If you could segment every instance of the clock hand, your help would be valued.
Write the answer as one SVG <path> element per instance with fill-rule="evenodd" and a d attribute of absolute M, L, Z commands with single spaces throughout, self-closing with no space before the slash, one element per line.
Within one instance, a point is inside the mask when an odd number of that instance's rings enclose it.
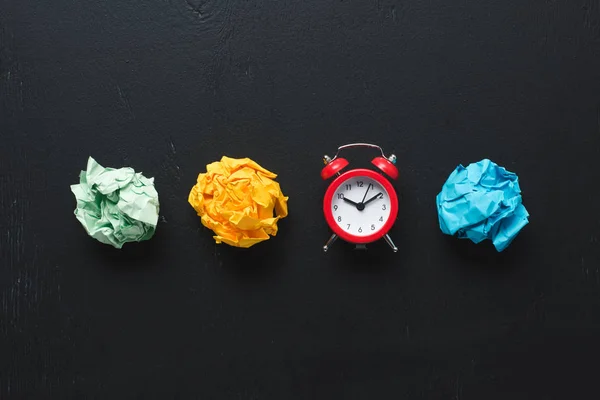
<path fill-rule="evenodd" d="M 359 204 L 345 197 L 343 197 L 343 200 L 357 207 L 358 207 Z"/>
<path fill-rule="evenodd" d="M 363 203 L 363 205 L 367 205 L 370 202 L 378 198 L 383 194 L 381 192 L 376 195 L 370 198 L 370 199 Z"/>
<path fill-rule="evenodd" d="M 369 190 L 372 185 L 372 184 L 369 183 L 369 184 L 365 193 L 361 202 L 362 203 L 364 204 L 364 201 Z"/>

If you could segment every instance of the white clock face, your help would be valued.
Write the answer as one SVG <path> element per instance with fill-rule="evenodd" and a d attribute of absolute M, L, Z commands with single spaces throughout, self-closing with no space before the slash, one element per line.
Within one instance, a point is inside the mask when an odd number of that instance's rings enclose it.
<path fill-rule="evenodd" d="M 386 190 L 382 185 L 372 178 L 364 176 L 360 176 L 350 178 L 340 183 L 334 192 L 331 204 L 331 210 L 335 223 L 344 231 L 351 235 L 363 237 L 375 234 L 384 227 L 390 216 L 391 204 L 390 196 Z"/>

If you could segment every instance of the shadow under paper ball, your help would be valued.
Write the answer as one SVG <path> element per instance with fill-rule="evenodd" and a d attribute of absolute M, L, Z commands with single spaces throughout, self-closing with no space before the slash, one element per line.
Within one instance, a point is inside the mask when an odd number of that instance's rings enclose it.
<path fill-rule="evenodd" d="M 499 252 L 496 250 L 491 240 L 485 240 L 477 244 L 468 239 L 459 239 L 458 237 L 447 235 L 443 235 L 444 248 L 449 254 L 453 254 L 461 260 L 460 265 L 475 269 L 500 272 L 512 270 L 519 264 L 520 253 L 526 248 L 526 243 L 521 243 L 527 240 L 522 231 L 505 250 Z"/>
<path fill-rule="evenodd" d="M 92 238 L 89 239 L 96 243 L 90 243 L 90 250 L 95 258 L 101 260 L 111 269 L 117 271 L 147 270 L 157 268 L 162 262 L 164 252 L 163 249 L 165 244 L 161 245 L 161 236 L 158 229 L 151 239 L 139 242 L 126 242 L 120 250 L 110 245 L 101 243 Z"/>
<path fill-rule="evenodd" d="M 214 243 L 214 253 L 218 267 L 223 269 L 225 274 L 236 281 L 242 283 L 255 283 L 264 281 L 273 278 L 282 267 L 287 264 L 286 249 L 282 246 L 280 234 L 270 239 L 256 244 L 249 248 L 241 248 L 228 245 L 223 243 L 219 244 Z"/>

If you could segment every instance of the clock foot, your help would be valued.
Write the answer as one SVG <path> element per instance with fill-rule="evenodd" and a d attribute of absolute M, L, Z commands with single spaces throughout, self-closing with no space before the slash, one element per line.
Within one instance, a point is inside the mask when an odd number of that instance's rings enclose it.
<path fill-rule="evenodd" d="M 326 252 L 327 252 L 330 246 L 336 241 L 338 237 L 336 234 L 332 234 L 328 241 L 327 242 L 323 247 L 323 251 Z"/>
<path fill-rule="evenodd" d="M 388 234 L 387 233 L 384 237 L 384 238 L 387 243 L 392 249 L 395 252 L 399 251 L 398 250 L 398 248 L 397 248 Z"/>

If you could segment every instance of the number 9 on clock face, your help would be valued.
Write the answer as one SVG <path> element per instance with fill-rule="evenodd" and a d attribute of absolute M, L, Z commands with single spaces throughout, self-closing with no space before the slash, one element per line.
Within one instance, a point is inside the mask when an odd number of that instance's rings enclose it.
<path fill-rule="evenodd" d="M 338 176 L 330 185 L 325 195 L 324 202 L 324 213 L 329 226 L 341 238 L 352 243 L 368 243 L 377 240 L 386 234 L 393 225 L 397 216 L 398 202 L 396 193 L 390 182 L 382 175 L 371 170 L 363 169 L 355 169 Z"/>

